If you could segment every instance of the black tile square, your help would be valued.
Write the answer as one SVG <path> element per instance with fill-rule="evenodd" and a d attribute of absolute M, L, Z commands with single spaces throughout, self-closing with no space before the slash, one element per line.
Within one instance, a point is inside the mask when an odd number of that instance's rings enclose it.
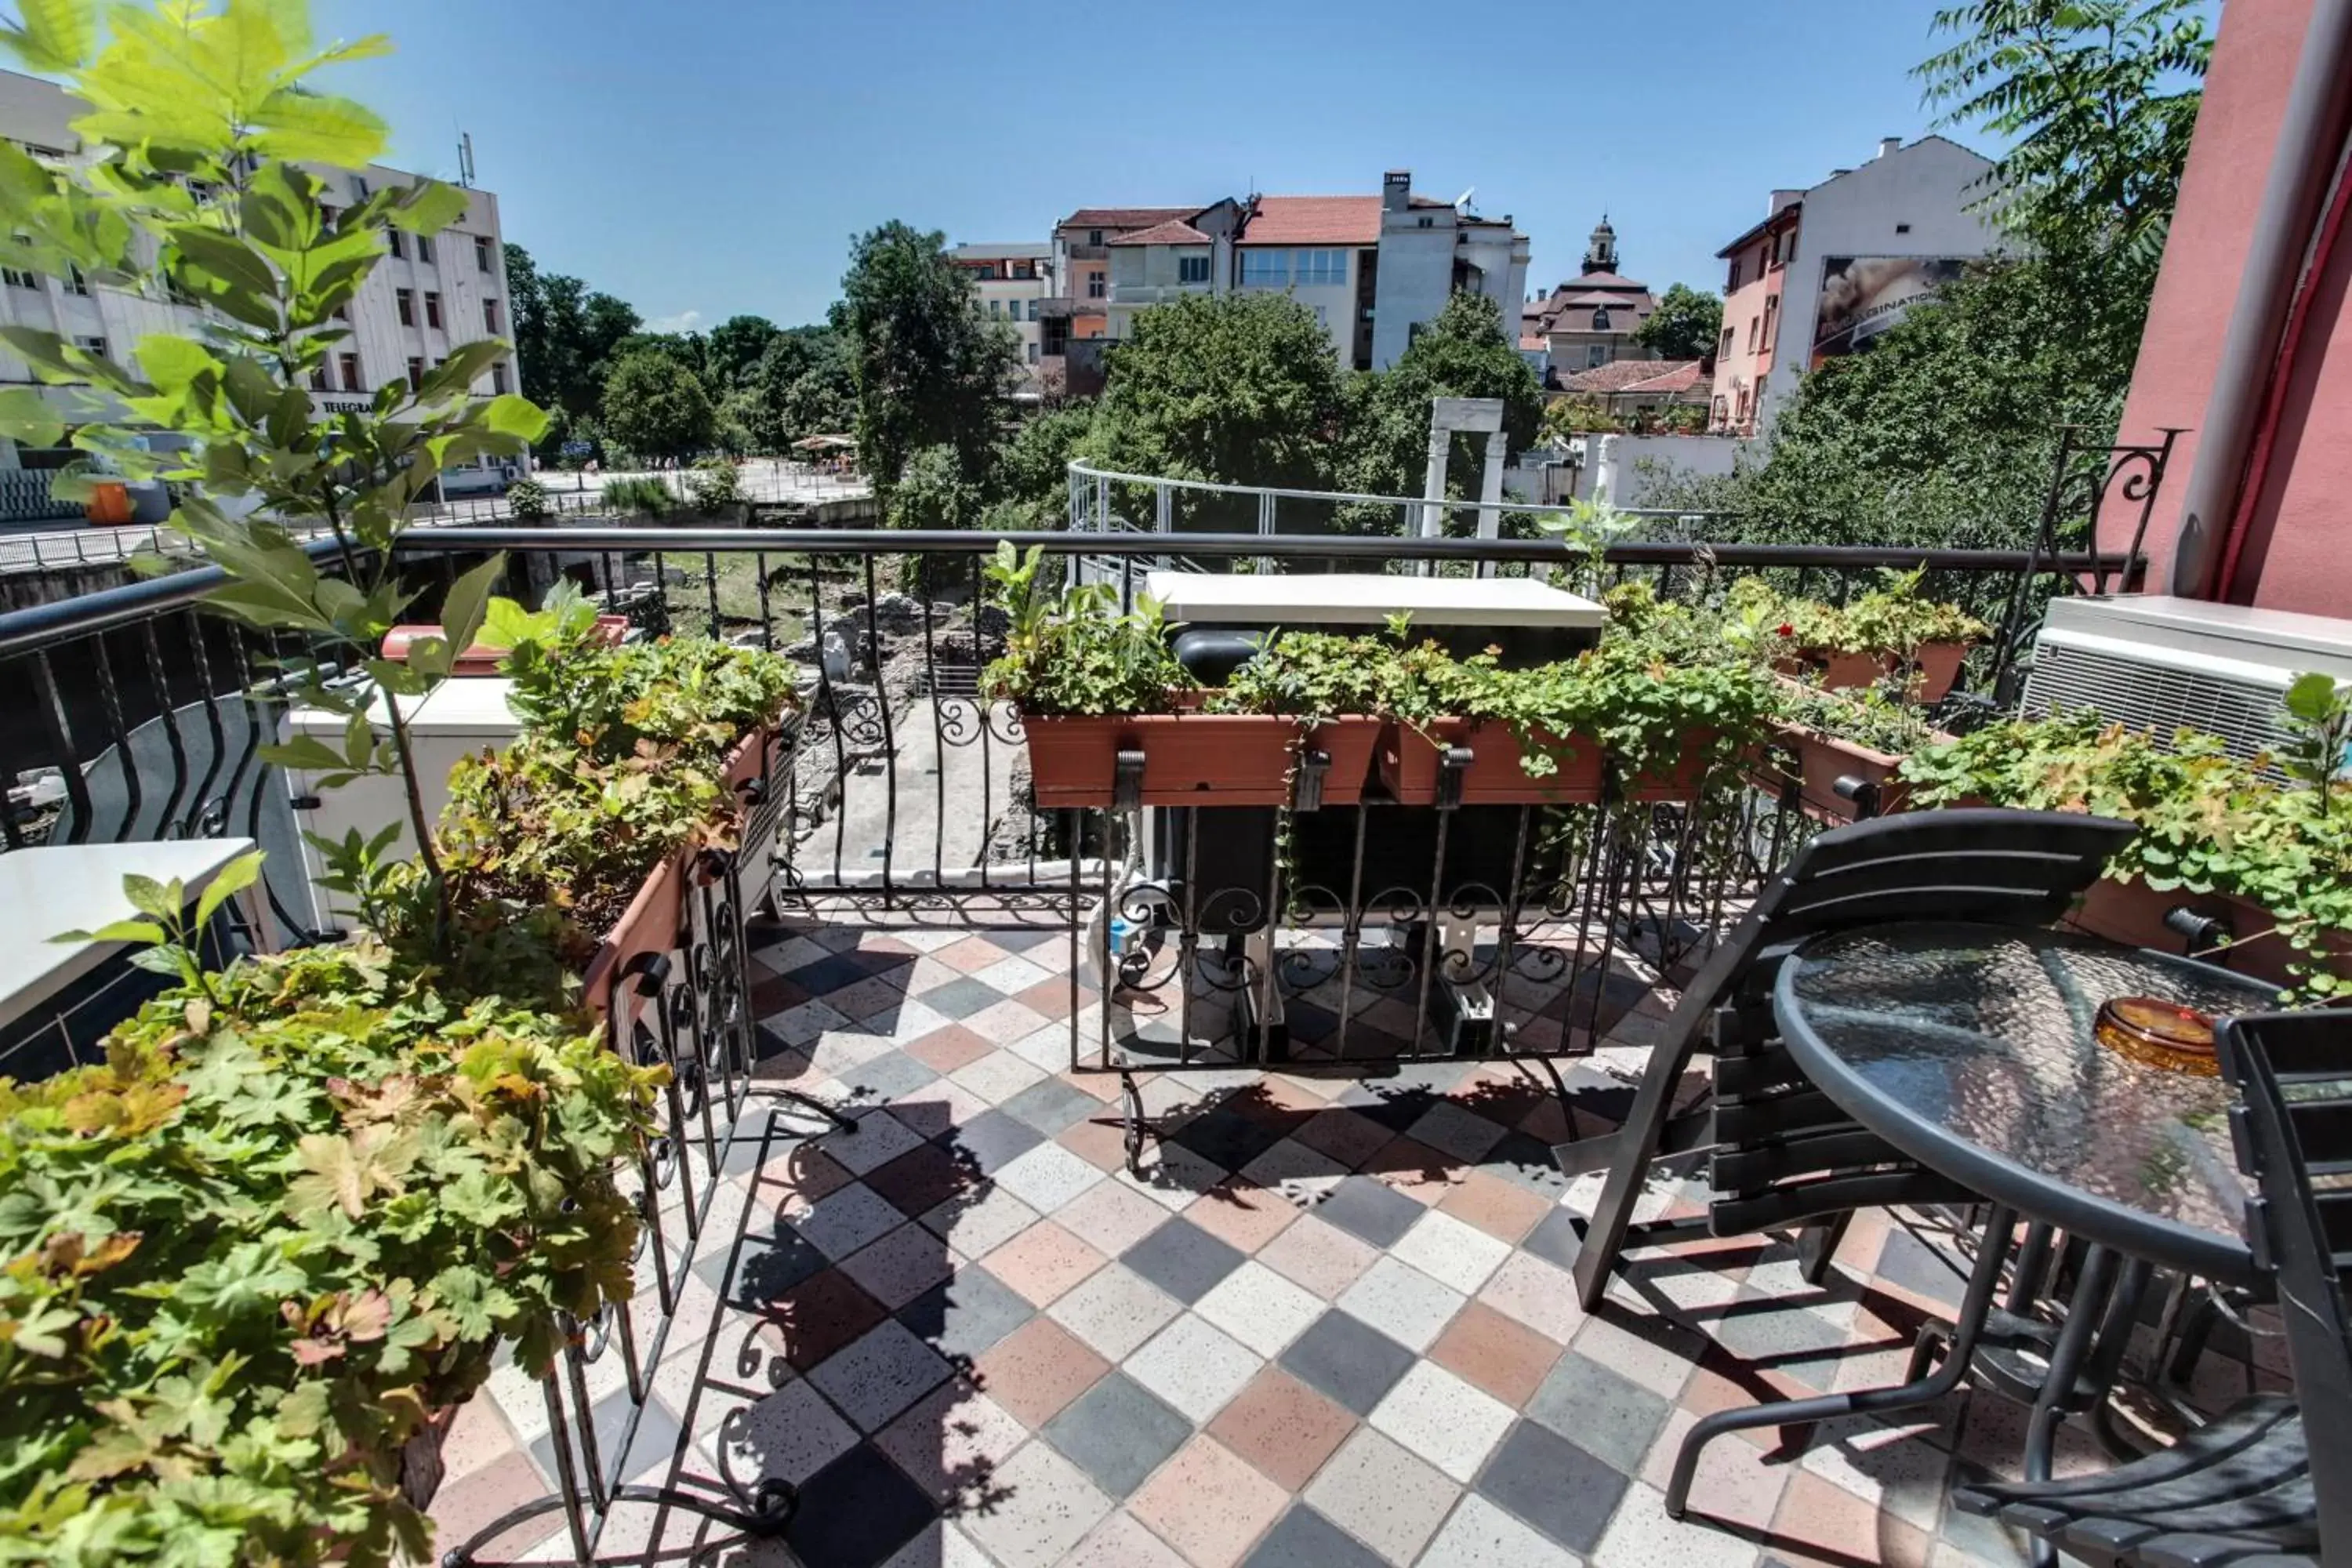
<path fill-rule="evenodd" d="M 1103 1102 L 1056 1077 L 1048 1077 L 1003 1101 L 1000 1109 L 1051 1137 L 1090 1115 L 1104 1111 Z"/>
<path fill-rule="evenodd" d="M 1385 1084 L 1378 1088 L 1363 1083 L 1343 1091 L 1333 1102 L 1395 1133 L 1402 1133 L 1425 1113 L 1435 1098 L 1427 1093 L 1409 1088 L 1391 1089 Z M 1360 1048 L 1351 1042 L 1350 1051 Z"/>
<path fill-rule="evenodd" d="M 735 1255 L 732 1279 L 728 1277 L 730 1256 L 726 1249 L 718 1250 L 696 1264 L 696 1272 L 731 1306 L 756 1310 L 828 1267 L 823 1252 L 780 1221 L 768 1233 L 744 1236 Z"/>
<path fill-rule="evenodd" d="M 806 1568 L 875 1568 L 921 1531 L 939 1512 L 930 1497 L 871 1444 L 862 1444 L 811 1478 L 802 1489 L 803 1501 L 785 1532 L 785 1540 Z"/>
<path fill-rule="evenodd" d="M 1572 1268 L 1581 1249 L 1581 1219 L 1566 1207 L 1556 1205 L 1520 1244 L 1523 1249 L 1562 1268 Z"/>
<path fill-rule="evenodd" d="M 1307 1506 L 1301 1504 L 1294 1506 L 1274 1527 L 1244 1562 L 1241 1568 L 1388 1568 L 1386 1562 Z"/>
<path fill-rule="evenodd" d="M 971 1263 L 898 1310 L 897 1318 L 920 1339 L 951 1361 L 974 1359 L 1035 1315 L 1032 1305 L 980 1265 Z"/>
<path fill-rule="evenodd" d="M 1579 1555 L 1590 1556 L 1630 1482 L 1608 1464 L 1542 1426 L 1525 1420 L 1517 1422 L 1476 1479 L 1475 1490 Z"/>
<path fill-rule="evenodd" d="M 814 999 L 821 1000 L 828 994 L 860 983 L 869 976 L 871 970 L 866 964 L 849 955 L 836 953 L 812 962 L 786 974 L 785 978 L 801 986 Z"/>
<path fill-rule="evenodd" d="M 1344 1176 L 1311 1213 L 1383 1250 L 1392 1246 L 1428 1212 L 1423 1205 L 1370 1177 L 1360 1173 Z"/>
<path fill-rule="evenodd" d="M 1124 1499 L 1192 1436 L 1192 1425 L 1187 1418 L 1124 1374 L 1115 1370 L 1042 1428 L 1045 1438 L 1115 1499 Z"/>
<path fill-rule="evenodd" d="M 1961 1301 L 1968 1275 L 1966 1267 L 1956 1267 L 1947 1255 L 1929 1246 L 1909 1229 L 1898 1226 L 1889 1230 L 1874 1271 L 1879 1279 L 1931 1300 L 1956 1306 Z"/>
<path fill-rule="evenodd" d="M 1012 1161 L 1044 1141 L 1044 1134 L 1027 1123 L 995 1108 L 950 1131 L 936 1142 L 981 1175 L 992 1175 Z"/>
<path fill-rule="evenodd" d="M 1237 1248 L 1180 1216 L 1164 1224 L 1128 1249 L 1118 1259 L 1139 1276 L 1186 1304 L 1195 1303 L 1246 1260 Z"/>
<path fill-rule="evenodd" d="M 1417 1359 L 1412 1351 L 1342 1310 L 1328 1310 L 1282 1353 L 1278 1362 L 1289 1373 L 1360 1415 L 1368 1415 Z"/>
<path fill-rule="evenodd" d="M 1526 1415 L 1564 1436 L 1627 1476 L 1637 1475 L 1670 1410 L 1669 1401 L 1583 1354 L 1571 1351 L 1561 1357 L 1524 1407 Z"/>
<path fill-rule="evenodd" d="M 1499 1141 L 1476 1163 L 1481 1169 L 1556 1201 L 1567 1190 L 1568 1183 L 1546 1142 L 1524 1131 L 1511 1131 Z"/>
<path fill-rule="evenodd" d="M 967 975 L 937 987 L 924 991 L 918 1000 L 948 1018 L 959 1020 L 983 1010 L 1004 999 L 1002 994 L 985 983 Z"/>
<path fill-rule="evenodd" d="M 977 932 L 992 944 L 1009 952 L 1024 952 L 1057 942 L 1067 942 L 1067 932 L 1048 928 L 1017 928 L 1001 930 L 993 929 Z"/>
<path fill-rule="evenodd" d="M 1283 1139 L 1286 1131 L 1221 1107 L 1194 1117 L 1174 1134 L 1174 1141 L 1229 1170 L 1239 1170 Z"/>

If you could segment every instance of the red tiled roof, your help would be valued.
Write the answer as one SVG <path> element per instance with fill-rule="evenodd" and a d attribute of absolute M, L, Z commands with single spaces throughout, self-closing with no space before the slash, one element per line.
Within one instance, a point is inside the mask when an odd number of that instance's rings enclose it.
<path fill-rule="evenodd" d="M 1241 246 L 1375 246 L 1380 242 L 1381 196 L 1261 196 L 1238 242 Z"/>
<path fill-rule="evenodd" d="M 1595 271 L 1582 274 L 1560 285 L 1554 295 L 1600 290 L 1633 291 L 1647 291 L 1645 284 L 1610 271 Z"/>
<path fill-rule="evenodd" d="M 1108 241 L 1111 246 L 1191 245 L 1213 243 L 1210 237 L 1181 219 L 1171 219 L 1150 227 L 1120 236 Z"/>
<path fill-rule="evenodd" d="M 1189 220 L 1202 209 L 1188 207 L 1115 207 L 1078 209 L 1061 221 L 1057 227 L 1080 227 L 1126 230 L 1149 227 L 1171 220 Z"/>
<path fill-rule="evenodd" d="M 1680 394 L 1688 392 L 1697 387 L 1701 382 L 1700 361 L 1675 363 L 1675 367 L 1657 375 L 1618 389 L 1626 393 L 1661 393 Z"/>
<path fill-rule="evenodd" d="M 1529 333 L 1521 335 L 1518 341 L 1518 348 L 1524 351 L 1535 351 L 1543 350 L 1548 347 L 1548 340 L 1541 335 Z"/>
<path fill-rule="evenodd" d="M 1643 390 L 1677 390 L 1663 385 L 1653 387 L 1644 384 L 1688 373 L 1684 387 L 1696 383 L 1699 361 L 1621 360 L 1559 377 L 1559 386 L 1569 392 L 1604 394 Z"/>

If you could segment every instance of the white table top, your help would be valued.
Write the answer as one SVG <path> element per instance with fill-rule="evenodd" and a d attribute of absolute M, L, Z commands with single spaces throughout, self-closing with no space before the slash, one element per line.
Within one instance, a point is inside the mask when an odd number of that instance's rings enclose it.
<path fill-rule="evenodd" d="M 121 890 L 122 877 L 135 872 L 163 882 L 181 879 L 191 902 L 229 862 L 257 847 L 250 838 L 222 838 L 30 847 L 0 855 L 0 1020 L 18 1018 L 130 945 L 119 942 L 54 942 L 49 939 L 66 931 L 94 930 L 117 921 L 140 917 Z"/>
<path fill-rule="evenodd" d="M 514 682 L 503 677 L 461 677 L 445 680 L 423 699 L 404 699 L 402 710 L 413 734 L 510 740 L 521 723 L 507 702 Z M 293 732 L 341 739 L 348 721 L 346 715 L 328 710 L 303 707 L 293 710 L 288 721 Z M 389 719 L 381 690 L 373 699 L 370 716 L 378 728 L 388 728 Z"/>
<path fill-rule="evenodd" d="M 1410 612 L 1416 626 L 1528 626 L 1580 629 L 1598 628 L 1606 619 L 1606 610 L 1595 602 L 1527 578 L 1449 578 L 1376 574 L 1227 574 L 1152 572 L 1147 586 L 1171 621 L 1307 625 L 1378 625 L 1398 611 Z"/>

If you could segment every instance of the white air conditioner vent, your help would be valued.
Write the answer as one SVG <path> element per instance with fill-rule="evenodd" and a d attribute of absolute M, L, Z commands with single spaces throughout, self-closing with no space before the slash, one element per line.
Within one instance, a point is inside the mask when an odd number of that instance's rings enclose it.
<path fill-rule="evenodd" d="M 2152 595 L 2053 600 L 2037 644 L 2022 701 L 2025 712 L 2038 717 L 2055 710 L 2095 709 L 2111 720 L 2168 741 L 2175 731 L 2188 727 L 2218 735 L 2241 758 L 2275 750 L 2284 736 L 2282 705 L 2285 689 L 2300 672 L 2317 671 L 2352 681 L 2352 621 Z"/>

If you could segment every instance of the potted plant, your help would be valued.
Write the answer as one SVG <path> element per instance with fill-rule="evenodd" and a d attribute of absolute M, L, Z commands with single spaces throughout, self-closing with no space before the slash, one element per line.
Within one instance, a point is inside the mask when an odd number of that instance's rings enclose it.
<path fill-rule="evenodd" d="M 1780 595 L 1760 578 L 1746 578 L 1734 584 L 1726 602 L 1733 616 L 1777 618 L 1775 631 L 1782 645 L 1773 662 L 1782 673 L 1805 676 L 1829 689 L 1868 687 L 1894 676 L 1903 679 L 1911 696 L 1925 704 L 1942 700 L 1956 682 L 1968 648 L 1989 633 L 1987 626 L 1957 605 L 1919 597 L 1924 569 L 1898 575 L 1843 606 Z"/>
<path fill-rule="evenodd" d="M 1281 736 L 1292 773 L 1306 752 L 1318 750 L 1329 758 L 1320 790 L 1325 805 L 1354 805 L 1360 801 L 1377 748 L 1386 730 L 1395 647 L 1374 637 L 1294 632 L 1277 635 L 1234 672 L 1223 688 L 1207 694 L 1202 705 L 1208 714 L 1251 715 Z M 1248 804 L 1288 805 L 1295 796 L 1295 782 L 1286 774 L 1271 797 Z"/>
<path fill-rule="evenodd" d="M 1769 741 L 1751 753 L 1748 779 L 1759 788 L 1777 795 L 1793 784 L 1799 808 L 1817 819 L 1832 822 L 1853 821 L 1860 814 L 1860 802 L 1839 794 L 1839 783 L 1853 778 L 1873 789 L 1876 815 L 1901 810 L 1910 787 L 1895 775 L 1905 758 L 1916 750 L 1952 739 L 1930 724 L 1920 709 L 1890 694 L 1885 684 L 1848 691 L 1824 690 L 1780 675 Z"/>

